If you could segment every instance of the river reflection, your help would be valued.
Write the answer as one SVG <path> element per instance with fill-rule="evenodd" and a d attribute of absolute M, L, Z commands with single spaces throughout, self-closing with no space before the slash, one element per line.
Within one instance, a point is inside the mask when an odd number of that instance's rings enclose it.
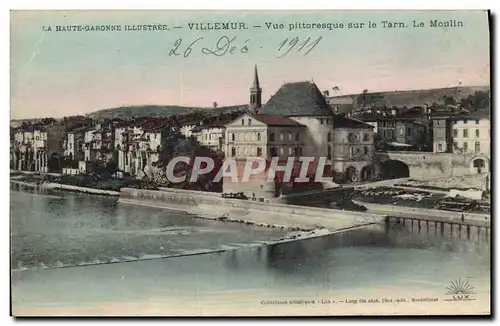
<path fill-rule="evenodd" d="M 115 198 L 68 194 L 40 190 L 38 191 L 11 191 L 11 227 L 12 261 L 13 269 L 20 269 L 46 267 L 59 267 L 136 260 L 185 254 L 201 250 L 212 250 L 238 247 L 249 244 L 278 239 L 284 236 L 286 232 L 273 229 L 199 219 L 182 212 L 142 207 L 117 203 Z"/>

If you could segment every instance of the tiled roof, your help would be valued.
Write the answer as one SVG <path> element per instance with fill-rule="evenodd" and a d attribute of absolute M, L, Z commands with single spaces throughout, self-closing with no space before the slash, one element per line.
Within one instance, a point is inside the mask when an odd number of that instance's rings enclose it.
<path fill-rule="evenodd" d="M 467 114 L 465 113 L 459 116 L 455 116 L 451 118 L 455 120 L 468 119 L 490 119 L 491 115 L 490 111 L 489 109 L 485 109 L 483 110 L 471 111 L 471 112 Z"/>
<path fill-rule="evenodd" d="M 365 129 L 369 128 L 372 129 L 375 127 L 371 125 L 354 118 L 348 117 L 342 114 L 338 114 L 333 117 L 333 128 L 340 128 L 361 129 Z"/>
<path fill-rule="evenodd" d="M 305 126 L 294 120 L 287 117 L 278 115 L 256 114 L 250 114 L 250 117 L 251 116 L 257 120 L 269 126 L 288 126 L 301 127 L 305 127 Z"/>
<path fill-rule="evenodd" d="M 453 118 L 463 118 L 463 117 L 468 115 L 468 112 L 463 112 L 465 111 L 459 112 L 453 112 L 449 110 L 444 110 L 442 111 L 435 111 L 430 114 L 431 119 L 436 118 L 444 118 L 448 117 Z"/>
<path fill-rule="evenodd" d="M 316 85 L 312 82 L 305 81 L 305 82 L 288 83 L 284 85 L 269 99 L 260 112 L 260 113 L 287 116 L 328 116 L 332 114 L 332 112 L 323 95 Z"/>
<path fill-rule="evenodd" d="M 398 120 L 396 121 L 407 120 L 414 121 L 414 120 L 419 118 L 423 116 L 422 115 L 418 116 L 414 116 L 396 115 L 389 114 L 385 115 L 377 113 L 362 113 L 364 114 L 359 114 L 352 117 L 354 118 L 363 121 L 387 121 Z"/>

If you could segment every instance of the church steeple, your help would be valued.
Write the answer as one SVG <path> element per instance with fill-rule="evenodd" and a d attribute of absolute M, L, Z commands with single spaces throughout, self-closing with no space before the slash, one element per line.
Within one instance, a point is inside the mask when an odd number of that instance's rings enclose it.
<path fill-rule="evenodd" d="M 261 94 L 262 90 L 260 87 L 257 68 L 257 65 L 255 65 L 254 72 L 254 78 L 252 88 L 250 88 L 250 98 L 249 109 L 255 111 L 261 108 L 262 105 L 261 100 Z"/>

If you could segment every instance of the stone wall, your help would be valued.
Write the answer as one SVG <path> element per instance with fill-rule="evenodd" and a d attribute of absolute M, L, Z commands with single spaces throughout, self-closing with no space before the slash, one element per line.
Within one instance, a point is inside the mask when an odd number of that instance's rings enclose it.
<path fill-rule="evenodd" d="M 379 223 L 385 220 L 383 214 L 370 214 L 322 208 L 317 208 L 271 203 L 265 203 L 248 200 L 227 199 L 210 194 L 197 191 L 181 190 L 164 188 L 159 191 L 127 188 L 122 188 L 119 201 L 125 203 L 163 207 L 167 209 L 182 210 L 202 217 L 215 218 L 223 216 L 235 221 L 242 220 L 274 225 L 282 225 L 291 227 L 317 228 L 322 227 L 335 230 L 373 223 Z"/>
<path fill-rule="evenodd" d="M 389 152 L 385 153 L 376 153 L 377 158 L 381 163 L 391 160 L 401 161 L 407 165 L 409 169 L 411 178 L 430 179 L 438 177 L 453 176 L 460 176 L 474 173 L 471 169 L 471 162 L 475 155 L 467 154 L 439 153 L 422 152 Z"/>

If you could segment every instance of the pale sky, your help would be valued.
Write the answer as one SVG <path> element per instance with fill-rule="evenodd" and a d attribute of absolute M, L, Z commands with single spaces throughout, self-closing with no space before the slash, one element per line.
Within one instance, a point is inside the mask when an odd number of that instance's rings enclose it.
<path fill-rule="evenodd" d="M 214 101 L 220 106 L 247 104 L 255 63 L 258 67 L 264 102 L 285 82 L 312 80 L 323 90 L 329 89 L 331 95 L 357 93 L 367 89 L 372 92 L 457 86 L 459 82 L 464 86 L 489 85 L 489 31 L 487 11 L 379 12 L 355 11 L 289 12 L 144 11 L 83 11 L 79 12 L 49 11 L 11 13 L 11 118 L 61 117 L 126 105 L 174 105 L 210 107 Z M 244 22 L 248 30 L 227 30 L 197 31 L 189 29 L 188 24 L 203 22 Z M 121 25 L 122 32 L 55 32 L 57 25 Z M 215 48 L 217 42 L 222 36 L 235 37 L 236 52 L 219 57 L 202 53 L 202 47 Z M 289 32 L 289 24 L 294 22 L 310 23 L 344 23 L 345 27 L 331 30 L 308 29 Z M 166 24 L 171 30 L 163 31 L 123 31 L 125 25 Z M 168 55 L 178 37 L 183 40 L 178 52 L 182 53 L 187 46 L 200 37 L 204 38 L 195 44 L 189 57 Z M 463 21 L 463 28 L 431 28 L 429 20 Z M 276 58 L 287 51 L 277 51 L 281 42 L 298 36 L 299 42 L 284 58 Z M 321 36 L 321 40 L 307 56 L 297 48 L 308 38 L 312 38 L 309 44 Z M 381 28 L 383 20 L 402 21 L 408 28 Z M 267 30 L 265 22 L 284 23 L 284 30 Z M 348 22 L 365 22 L 365 27 L 360 29 L 347 29 Z M 425 27 L 413 28 L 413 20 L 424 22 Z M 248 53 L 242 54 L 239 50 L 247 40 Z M 376 22 L 378 28 L 367 28 L 368 21 Z M 335 93 L 330 89 L 337 85 L 341 92 Z M 43 31 L 43 26 L 51 26 L 52 32 Z"/>

